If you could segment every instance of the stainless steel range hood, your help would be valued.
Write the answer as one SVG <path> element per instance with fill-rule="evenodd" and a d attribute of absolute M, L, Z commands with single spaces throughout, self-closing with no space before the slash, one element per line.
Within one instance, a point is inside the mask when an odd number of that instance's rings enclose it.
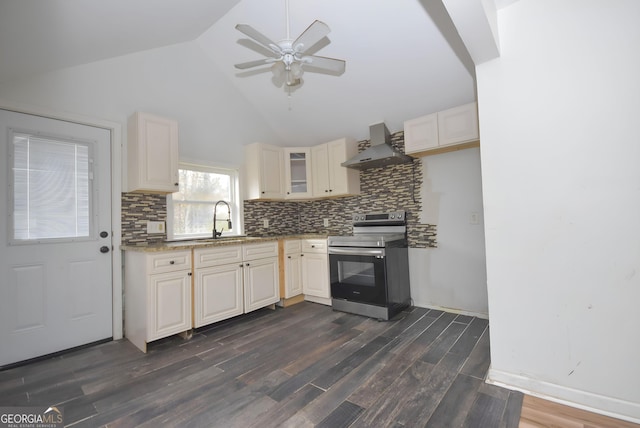
<path fill-rule="evenodd" d="M 412 158 L 402 153 L 391 146 L 390 140 L 391 140 L 389 131 L 384 123 L 370 125 L 370 147 L 359 153 L 352 158 L 341 164 L 342 166 L 355 169 L 363 169 L 383 167 L 389 165 L 412 162 Z"/>

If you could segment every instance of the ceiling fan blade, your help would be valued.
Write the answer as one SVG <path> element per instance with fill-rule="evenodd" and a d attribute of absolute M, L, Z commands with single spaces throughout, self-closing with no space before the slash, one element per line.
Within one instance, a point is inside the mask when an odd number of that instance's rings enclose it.
<path fill-rule="evenodd" d="M 234 27 L 239 31 L 253 39 L 262 45 L 268 48 L 276 53 L 281 54 L 281 49 L 277 44 L 267 37 L 247 24 L 238 24 Z"/>
<path fill-rule="evenodd" d="M 242 63 L 233 65 L 238 69 L 242 69 L 241 70 L 267 64 L 271 64 L 277 60 L 273 58 L 263 58 L 265 59 L 256 60 Z"/>
<path fill-rule="evenodd" d="M 292 48 L 299 53 L 303 53 L 312 46 L 317 43 L 329 33 L 330 29 L 326 23 L 316 20 L 291 44 Z"/>
<path fill-rule="evenodd" d="M 315 68 L 330 71 L 337 74 L 341 74 L 344 73 L 346 66 L 346 62 L 343 60 L 312 55 L 303 57 L 303 61 L 305 64 L 305 68 Z"/>

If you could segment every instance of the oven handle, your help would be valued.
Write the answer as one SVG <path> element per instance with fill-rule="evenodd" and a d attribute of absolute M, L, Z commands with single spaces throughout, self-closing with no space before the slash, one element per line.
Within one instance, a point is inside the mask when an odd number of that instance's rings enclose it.
<path fill-rule="evenodd" d="M 377 258 L 381 258 L 385 256 L 385 252 L 384 248 L 369 248 L 347 247 L 328 247 L 328 254 L 343 255 L 370 256 L 376 256 Z"/>

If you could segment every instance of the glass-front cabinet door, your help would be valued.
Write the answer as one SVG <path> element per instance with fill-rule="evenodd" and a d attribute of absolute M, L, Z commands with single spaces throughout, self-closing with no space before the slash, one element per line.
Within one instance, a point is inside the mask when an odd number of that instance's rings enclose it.
<path fill-rule="evenodd" d="M 310 148 L 285 148 L 285 161 L 286 191 L 286 198 L 291 199 L 302 199 L 312 197 L 311 172 Z"/>

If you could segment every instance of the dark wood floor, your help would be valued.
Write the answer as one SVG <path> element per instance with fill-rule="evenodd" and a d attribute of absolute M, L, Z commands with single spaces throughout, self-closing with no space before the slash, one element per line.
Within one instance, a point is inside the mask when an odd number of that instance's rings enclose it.
<path fill-rule="evenodd" d="M 27 365 L 0 372 L 0 406 L 56 405 L 64 409 L 65 424 L 76 427 L 180 426 L 185 427 L 416 427 L 518 427 L 523 394 L 483 383 L 489 364 L 488 321 L 481 319 L 421 308 L 410 308 L 388 323 L 333 311 L 329 307 L 305 302 L 284 309 L 262 310 L 197 331 L 189 341 L 175 336 L 150 344 L 148 353 L 144 354 L 125 340 L 106 343 Z"/>

